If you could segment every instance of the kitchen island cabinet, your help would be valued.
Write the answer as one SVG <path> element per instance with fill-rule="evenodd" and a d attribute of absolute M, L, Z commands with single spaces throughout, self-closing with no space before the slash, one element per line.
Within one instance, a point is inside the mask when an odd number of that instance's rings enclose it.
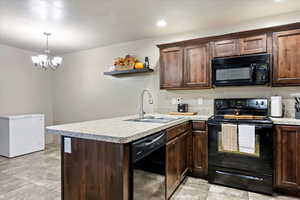
<path fill-rule="evenodd" d="M 130 184 L 129 180 L 130 172 L 129 168 L 130 166 L 129 160 L 130 152 L 128 144 L 119 144 L 76 138 L 72 138 L 71 141 L 72 153 L 66 153 L 62 151 L 61 160 L 62 158 L 62 200 L 88 200 L 95 199 L 118 200 L 130 200 Z M 66 148 L 63 142 L 61 148 L 62 150 Z M 67 137 L 62 136 L 62 141 Z"/>
<path fill-rule="evenodd" d="M 133 197 L 133 180 L 132 153 L 131 144 L 140 139 L 162 131 L 166 131 L 166 166 L 165 170 L 166 174 L 166 199 L 169 199 L 190 170 L 191 166 L 191 147 L 192 139 L 190 119 L 186 117 L 177 118 L 173 121 L 168 123 L 148 123 L 127 121 L 137 116 L 125 117 L 84 122 L 50 127 L 47 127 L 47 132 L 61 135 L 62 140 L 61 149 L 62 181 L 62 200 L 89 200 L 94 199 L 117 200 L 131 200 Z M 209 116 L 203 116 L 206 120 Z"/>

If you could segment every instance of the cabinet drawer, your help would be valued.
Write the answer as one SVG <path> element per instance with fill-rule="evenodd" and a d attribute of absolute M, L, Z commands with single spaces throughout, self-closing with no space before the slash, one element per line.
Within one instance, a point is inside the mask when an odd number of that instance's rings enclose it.
<path fill-rule="evenodd" d="M 193 120 L 192 125 L 193 130 L 197 130 L 206 131 L 206 126 L 207 128 L 206 123 L 206 121 L 194 121 Z"/>
<path fill-rule="evenodd" d="M 167 139 L 168 141 L 178 136 L 186 131 L 190 128 L 190 126 L 188 122 L 181 124 L 171 128 L 167 129 Z"/>

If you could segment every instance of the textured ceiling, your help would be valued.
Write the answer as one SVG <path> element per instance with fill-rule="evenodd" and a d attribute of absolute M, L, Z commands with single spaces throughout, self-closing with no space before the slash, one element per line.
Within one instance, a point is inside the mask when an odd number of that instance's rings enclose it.
<path fill-rule="evenodd" d="M 36 51 L 41 51 L 44 46 L 44 38 L 42 33 L 46 31 L 53 32 L 50 41 L 50 46 L 58 53 L 66 53 L 121 42 L 157 36 L 186 32 L 229 24 L 238 23 L 256 18 L 275 15 L 300 10 L 300 4 L 299 0 L 282 0 L 279 3 L 274 0 L 0 0 L 0 43 Z M 168 26 L 164 28 L 160 28 L 155 25 L 156 21 L 163 18 L 167 21 Z"/>

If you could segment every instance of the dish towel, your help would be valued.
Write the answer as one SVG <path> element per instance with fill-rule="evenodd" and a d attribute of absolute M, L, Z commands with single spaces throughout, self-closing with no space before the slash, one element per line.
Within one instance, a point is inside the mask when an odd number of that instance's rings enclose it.
<path fill-rule="evenodd" d="M 223 150 L 228 151 L 238 151 L 237 140 L 237 125 L 231 124 L 222 124 L 222 128 L 221 132 L 222 138 L 222 144 Z"/>
<path fill-rule="evenodd" d="M 239 138 L 238 136 L 239 144 L 239 151 L 243 153 L 254 154 L 255 152 L 255 126 L 253 125 L 239 125 Z"/>

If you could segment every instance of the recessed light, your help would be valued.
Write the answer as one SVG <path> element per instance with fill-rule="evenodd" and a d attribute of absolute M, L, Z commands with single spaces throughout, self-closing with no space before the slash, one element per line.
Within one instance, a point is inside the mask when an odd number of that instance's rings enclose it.
<path fill-rule="evenodd" d="M 163 27 L 167 26 L 167 22 L 166 21 L 162 19 L 163 20 L 158 20 L 156 24 L 158 27 Z"/>
<path fill-rule="evenodd" d="M 284 2 L 284 0 L 273 0 L 276 2 Z"/>

